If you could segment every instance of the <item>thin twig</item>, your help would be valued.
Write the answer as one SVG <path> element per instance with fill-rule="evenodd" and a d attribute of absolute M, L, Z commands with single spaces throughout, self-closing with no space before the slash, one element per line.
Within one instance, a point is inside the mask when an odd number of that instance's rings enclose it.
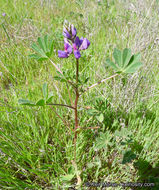
<path fill-rule="evenodd" d="M 50 59 L 49 59 L 52 64 L 57 70 L 58 71 L 63 75 L 63 73 L 57 65 Z"/>
<path fill-rule="evenodd" d="M 83 93 L 96 86 L 106 81 L 107 80 L 108 80 L 115 77 L 119 75 L 120 74 L 117 74 L 113 75 L 109 77 L 98 82 L 94 84 L 89 87 L 86 88 L 82 93 Z"/>
<path fill-rule="evenodd" d="M 72 109 L 76 109 L 72 106 L 67 105 L 63 104 L 60 104 L 50 103 L 46 105 L 60 106 L 67 107 Z"/>

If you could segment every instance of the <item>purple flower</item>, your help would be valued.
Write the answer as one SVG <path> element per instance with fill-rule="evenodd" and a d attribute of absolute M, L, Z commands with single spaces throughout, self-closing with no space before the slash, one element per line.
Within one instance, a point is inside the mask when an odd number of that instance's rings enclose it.
<path fill-rule="evenodd" d="M 63 36 L 68 39 L 71 39 L 71 36 L 67 29 L 64 27 L 63 30 Z"/>
<path fill-rule="evenodd" d="M 77 32 L 75 27 L 72 24 L 67 27 L 68 23 L 69 22 L 65 21 L 64 29 L 63 30 L 63 34 L 65 38 L 64 39 L 64 49 L 65 49 L 64 51 L 58 50 L 58 56 L 61 58 L 68 58 L 69 56 L 72 52 L 72 50 L 73 50 L 75 58 L 78 59 L 82 56 L 81 55 L 80 51 L 83 50 L 87 49 L 89 47 L 90 43 L 88 39 L 86 38 L 81 37 L 80 40 L 78 36 L 76 36 Z"/>
<path fill-rule="evenodd" d="M 63 31 L 63 36 L 68 39 L 71 40 L 72 40 L 76 37 L 77 31 L 73 24 L 69 25 L 68 27 L 66 26 L 64 26 Z"/>
<path fill-rule="evenodd" d="M 72 52 L 72 48 L 70 44 L 68 44 L 70 43 L 65 40 L 64 47 L 64 51 L 60 50 L 58 50 L 58 56 L 61 58 L 65 58 L 69 57 L 69 56 Z"/>
<path fill-rule="evenodd" d="M 6 15 L 6 13 L 2 13 L 2 16 L 5 17 Z"/>
<path fill-rule="evenodd" d="M 73 39 L 76 35 L 77 33 L 76 27 L 75 29 L 74 25 L 71 25 L 71 30 Z"/>
<path fill-rule="evenodd" d="M 80 40 L 78 36 L 77 36 L 74 43 L 73 44 L 74 54 L 76 59 L 79 59 L 81 56 L 80 51 L 83 50 L 87 49 L 89 47 L 90 43 L 88 39 L 86 38 L 81 37 L 81 38 Z"/>

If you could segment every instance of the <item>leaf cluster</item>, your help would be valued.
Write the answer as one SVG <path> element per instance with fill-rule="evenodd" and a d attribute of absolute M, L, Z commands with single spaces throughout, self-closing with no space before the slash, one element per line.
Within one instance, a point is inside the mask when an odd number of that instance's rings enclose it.
<path fill-rule="evenodd" d="M 50 42 L 48 39 L 48 35 L 43 36 L 45 37 L 38 37 L 37 41 L 37 45 L 36 43 L 33 43 L 31 47 L 32 47 L 32 49 L 36 52 L 35 54 L 31 54 L 30 57 L 31 58 L 33 58 L 39 61 L 42 61 L 47 59 L 51 57 L 53 50 L 53 43 L 52 39 Z"/>

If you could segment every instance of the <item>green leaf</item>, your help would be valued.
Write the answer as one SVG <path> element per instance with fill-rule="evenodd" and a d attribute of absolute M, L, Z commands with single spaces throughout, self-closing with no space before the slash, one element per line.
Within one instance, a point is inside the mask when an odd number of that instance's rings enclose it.
<path fill-rule="evenodd" d="M 142 65 L 141 61 L 140 63 L 141 54 L 139 53 L 137 54 L 132 56 L 127 66 L 124 70 L 125 73 L 133 73 L 137 71 Z"/>
<path fill-rule="evenodd" d="M 100 133 L 99 138 L 98 136 L 95 142 L 94 147 L 95 150 L 99 150 L 103 148 L 106 149 L 107 149 L 108 145 L 111 146 L 112 146 L 112 141 L 111 143 L 112 135 L 111 133 L 107 131 L 108 132 L 102 133 Z"/>
<path fill-rule="evenodd" d="M 48 45 L 49 45 L 48 42 L 48 36 L 46 35 L 44 36 L 44 40 L 45 44 L 44 42 L 44 48 L 46 52 L 49 52 Z"/>
<path fill-rule="evenodd" d="M 114 69 L 118 73 L 133 73 L 137 71 L 142 65 L 142 63 L 140 61 L 141 56 L 140 53 L 138 53 L 134 55 L 131 56 L 131 50 L 127 48 L 124 49 L 122 53 L 120 50 L 119 50 L 115 48 L 113 54 L 114 60 L 115 58 L 115 63 L 114 63 L 108 59 L 106 60 L 106 64 Z"/>
<path fill-rule="evenodd" d="M 132 56 L 127 66 L 131 65 L 133 63 L 139 62 L 141 58 L 141 54 L 139 53 L 133 55 Z"/>
<path fill-rule="evenodd" d="M 47 58 L 46 54 L 44 53 L 43 49 L 39 48 L 35 43 L 33 44 L 31 45 L 33 46 L 31 46 L 34 51 L 38 54 L 40 55 L 38 56 L 41 56 L 43 58 Z"/>
<path fill-rule="evenodd" d="M 84 82 L 85 85 L 88 81 L 90 77 L 87 77 Z"/>
<path fill-rule="evenodd" d="M 39 55 L 35 54 L 28 55 L 30 56 L 28 57 L 33 58 L 39 60 L 41 57 Z"/>
<path fill-rule="evenodd" d="M 96 117 L 99 122 L 103 122 L 104 118 L 104 115 L 102 113 L 98 116 L 96 116 Z"/>
<path fill-rule="evenodd" d="M 125 67 L 127 66 L 130 60 L 131 56 L 131 49 L 125 48 L 123 51 L 123 55 L 122 55 L 123 57 L 122 61 L 123 59 L 123 63 L 122 66 Z"/>
<path fill-rule="evenodd" d="M 109 60 L 111 59 L 107 59 L 106 62 L 107 65 L 111 67 L 117 71 L 119 70 L 119 69 L 116 64 L 111 61 Z"/>
<path fill-rule="evenodd" d="M 90 116 L 96 116 L 94 115 L 98 114 L 98 110 L 92 109 L 88 109 L 87 111 Z"/>
<path fill-rule="evenodd" d="M 44 60 L 49 59 L 47 58 L 51 57 L 53 50 L 53 41 L 49 41 L 48 38 L 48 36 L 46 35 L 43 37 L 38 37 L 37 41 L 37 45 L 36 43 L 33 43 L 31 47 L 32 47 L 32 48 L 35 52 L 37 54 L 34 54 L 30 55 L 30 58 L 33 58 L 41 61 Z"/>
<path fill-rule="evenodd" d="M 44 106 L 45 104 L 45 100 L 44 99 L 40 99 L 40 100 L 36 102 L 36 106 Z"/>
<path fill-rule="evenodd" d="M 50 92 L 48 98 L 46 102 L 48 104 L 52 102 L 53 94 L 53 92 Z"/>
<path fill-rule="evenodd" d="M 101 161 L 99 157 L 97 156 L 96 156 L 93 162 L 87 164 L 88 168 L 91 168 L 97 166 L 99 168 L 101 168 Z"/>
<path fill-rule="evenodd" d="M 49 58 L 52 54 L 53 50 L 53 40 L 52 40 L 48 43 L 48 47 L 50 51 L 49 52 Z"/>
<path fill-rule="evenodd" d="M 40 47 L 43 51 L 44 52 L 46 52 L 46 49 L 42 38 L 38 37 L 38 40 L 37 40 Z"/>
<path fill-rule="evenodd" d="M 22 105 L 35 106 L 35 103 L 31 101 L 23 99 L 19 99 L 18 102 L 18 103 Z"/>
<path fill-rule="evenodd" d="M 130 150 L 129 150 L 125 152 L 123 157 L 122 164 L 131 163 L 135 158 L 136 160 L 136 154 L 135 154 Z"/>
<path fill-rule="evenodd" d="M 75 175 L 76 174 L 66 174 L 68 175 L 61 176 L 61 180 L 67 182 L 71 181 Z"/>
<path fill-rule="evenodd" d="M 44 83 L 43 86 L 42 90 L 43 88 L 43 94 L 45 101 L 48 99 L 48 88 L 47 83 Z"/>
<path fill-rule="evenodd" d="M 135 62 L 137 63 L 133 63 L 127 67 L 124 71 L 126 73 L 133 73 L 137 71 L 143 64 L 140 62 Z"/>
<path fill-rule="evenodd" d="M 63 76 L 60 72 L 56 71 L 58 75 L 53 77 L 55 78 L 54 79 L 61 82 L 67 82 L 67 78 L 66 80 L 65 76 Z M 64 71 L 64 73 L 65 73 L 65 72 Z"/>
<path fill-rule="evenodd" d="M 67 80 L 59 76 L 54 76 L 53 78 L 58 81 L 62 82 L 66 82 Z"/>
<path fill-rule="evenodd" d="M 118 64 L 120 68 L 121 66 L 122 68 L 122 55 L 121 51 L 115 48 L 113 54 L 113 56 L 115 60 L 116 64 Z"/>

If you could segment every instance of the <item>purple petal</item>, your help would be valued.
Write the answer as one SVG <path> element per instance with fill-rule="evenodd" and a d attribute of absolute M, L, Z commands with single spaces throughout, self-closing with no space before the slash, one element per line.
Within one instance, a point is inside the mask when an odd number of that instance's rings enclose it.
<path fill-rule="evenodd" d="M 72 48 L 70 44 L 68 43 L 64 43 L 64 48 L 67 53 L 70 54 L 72 53 Z"/>
<path fill-rule="evenodd" d="M 75 37 L 77 33 L 77 31 L 73 24 L 71 26 L 72 37 Z"/>
<path fill-rule="evenodd" d="M 76 44 L 74 42 L 73 44 L 73 48 L 74 50 L 78 50 L 78 48 Z"/>
<path fill-rule="evenodd" d="M 81 37 L 80 40 L 80 47 L 83 42 L 83 37 Z"/>
<path fill-rule="evenodd" d="M 66 38 L 64 38 L 64 43 L 69 43 L 68 39 Z"/>
<path fill-rule="evenodd" d="M 80 40 L 78 36 L 75 38 L 74 44 L 77 45 L 75 46 L 79 48 L 80 46 Z"/>
<path fill-rule="evenodd" d="M 88 48 L 90 44 L 89 40 L 85 38 L 84 38 L 82 43 L 80 47 L 80 50 L 84 50 Z"/>
<path fill-rule="evenodd" d="M 65 27 L 63 29 L 63 36 L 66 38 L 71 39 L 71 36 Z"/>
<path fill-rule="evenodd" d="M 59 50 L 58 51 L 58 57 L 63 58 L 67 58 L 69 56 L 67 52 Z"/>
<path fill-rule="evenodd" d="M 81 57 L 80 51 L 76 50 L 75 49 L 74 54 L 75 58 L 78 59 Z"/>
<path fill-rule="evenodd" d="M 6 13 L 2 13 L 2 16 L 5 17 L 6 15 Z"/>

